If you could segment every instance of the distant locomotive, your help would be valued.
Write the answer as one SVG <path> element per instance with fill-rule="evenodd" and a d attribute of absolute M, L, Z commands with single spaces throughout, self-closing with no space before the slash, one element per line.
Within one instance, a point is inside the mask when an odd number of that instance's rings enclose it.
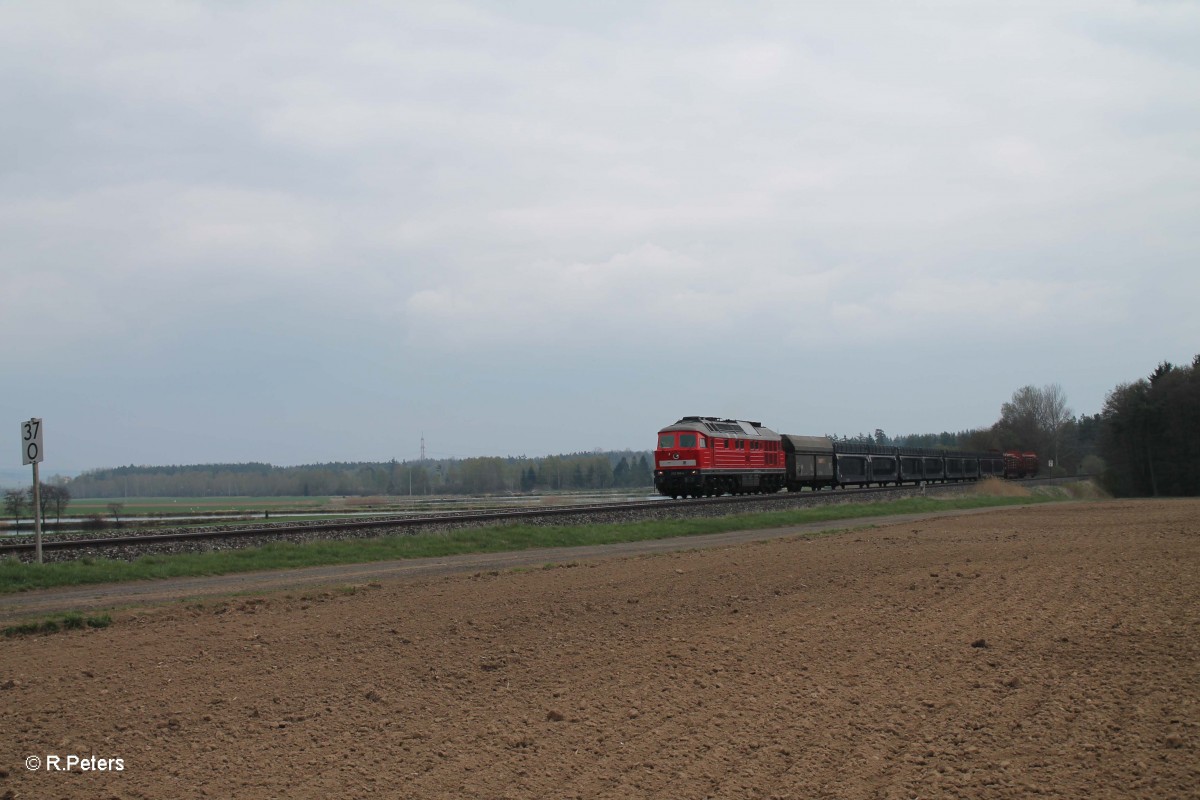
<path fill-rule="evenodd" d="M 918 484 L 922 483 L 969 481 L 988 477 L 1029 478 L 1039 471 L 1035 452 L 971 452 L 897 447 L 838 441 L 826 437 L 779 434 L 757 422 L 709 417 L 687 416 L 660 431 L 655 455 L 654 476 L 656 491 L 671 498 L 713 496 L 723 494 L 774 493 L 784 488 L 793 491 L 853 486 Z"/>
<path fill-rule="evenodd" d="M 1038 455 L 1033 452 L 1026 452 L 1008 451 L 1003 454 L 1005 468 L 1003 477 L 1010 478 L 1016 478 L 1035 477 L 1039 469 Z"/>

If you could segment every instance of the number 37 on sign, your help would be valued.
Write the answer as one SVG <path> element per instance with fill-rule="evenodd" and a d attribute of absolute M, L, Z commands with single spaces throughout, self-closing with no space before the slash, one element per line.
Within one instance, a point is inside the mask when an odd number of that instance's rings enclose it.
<path fill-rule="evenodd" d="M 34 418 L 21 423 L 22 448 L 23 464 L 27 465 L 43 461 L 43 427 L 41 418 Z"/>

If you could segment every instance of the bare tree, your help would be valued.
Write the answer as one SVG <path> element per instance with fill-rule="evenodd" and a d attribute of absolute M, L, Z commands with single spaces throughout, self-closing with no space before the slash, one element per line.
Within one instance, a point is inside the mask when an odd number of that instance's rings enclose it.
<path fill-rule="evenodd" d="M 1043 387 L 1040 392 L 1039 422 L 1043 432 L 1048 437 L 1055 465 L 1059 465 L 1058 447 L 1063 428 L 1073 416 L 1073 412 L 1066 404 L 1066 396 L 1060 384 L 1054 383 Z"/>
<path fill-rule="evenodd" d="M 71 499 L 70 492 L 62 482 L 48 485 L 43 484 L 42 491 L 42 496 L 47 504 L 54 509 L 56 516 L 56 522 L 60 522 L 62 513 L 69 503 Z"/>
<path fill-rule="evenodd" d="M 1073 413 L 1066 403 L 1066 396 L 1060 384 L 1050 384 L 1041 388 L 1030 385 L 1017 389 L 1009 402 L 1002 404 L 1001 417 L 994 429 L 1002 447 L 1009 448 L 1036 449 L 1046 458 L 1053 458 L 1058 463 L 1057 451 L 1059 440 L 1064 428 L 1072 418 Z"/>
<path fill-rule="evenodd" d="M 4 504 L 6 513 L 12 516 L 15 522 L 19 521 L 20 515 L 25 505 L 25 492 L 20 489 L 10 489 L 5 492 L 4 499 Z"/>
<path fill-rule="evenodd" d="M 41 486 L 38 496 L 37 511 L 42 518 L 42 522 L 46 521 L 46 510 L 50 503 L 50 495 L 54 495 L 54 489 L 46 483 L 39 482 Z M 29 497 L 29 504 L 31 510 L 34 505 L 34 487 L 25 488 L 25 497 Z"/>

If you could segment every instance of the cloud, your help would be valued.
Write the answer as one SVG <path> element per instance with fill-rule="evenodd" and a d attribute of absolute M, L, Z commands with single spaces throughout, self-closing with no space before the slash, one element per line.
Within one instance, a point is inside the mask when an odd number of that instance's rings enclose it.
<path fill-rule="evenodd" d="M 633 347 L 660 353 L 734 353 L 757 342 L 826 341 L 830 338 L 828 302 L 852 290 L 853 274 L 850 270 L 806 271 L 793 265 L 790 272 L 766 265 L 705 260 L 649 243 L 601 261 L 565 263 L 549 261 L 536 262 L 497 272 L 466 272 L 413 295 L 405 306 L 410 345 L 423 349 L 488 352 L 520 345 L 546 350 L 598 350 Z"/>
<path fill-rule="evenodd" d="M 644 341 L 658 330 L 676 330 L 702 310 L 694 301 L 695 287 L 704 285 L 712 276 L 701 265 L 684 255 L 648 244 L 599 262 L 556 263 L 548 261 L 532 262 L 501 271 L 466 274 L 414 294 L 406 303 L 410 340 L 414 345 L 457 348 L 508 347 L 517 344 L 556 349 L 566 346 L 601 347 Z"/>
<path fill-rule="evenodd" d="M 1078 327 L 1125 325 L 1131 321 L 1125 300 L 1099 281 L 1040 280 L 996 275 L 988 276 L 941 277 L 936 280 L 918 278 L 907 282 L 883 299 L 878 312 L 886 317 L 900 321 L 906 333 L 927 334 L 950 332 L 967 340 L 986 341 L 1001 337 L 1023 340 L 1041 330 L 1063 334 L 1061 323 L 1065 320 Z"/>
<path fill-rule="evenodd" d="M 1001 335 L 1037 340 L 1046 363 L 1078 364 L 1076 350 L 1055 349 L 1048 331 L 1065 330 L 1103 350 L 1104 364 L 1189 357 L 1162 350 L 1193 339 L 1200 168 L 1197 146 L 1200 15 L 1194 3 L 1063 2 L 1002 4 L 760 3 L 745 7 L 664 2 L 596 6 L 464 2 L 395 5 L 159 3 L 120 0 L 101 4 L 0 4 L 0 98 L 8 109 L 0 138 L 7 159 L 0 177 L 0 339 L 23 344 L 0 365 L 87 363 L 103 375 L 135 351 L 146 368 L 192 377 L 257 375 L 264 354 L 307 374 L 329 369 L 360 376 L 362 410 L 413 367 L 414 352 L 453 363 L 480 352 L 497 375 L 513 371 L 533 346 L 573 364 L 607 363 L 642 385 L 630 362 L 684 372 L 696 356 L 761 375 L 781 350 L 797 358 L 858 359 L 897 318 L 938 349 Z M 430 409 L 462 395 L 462 377 L 425 384 Z M 607 384 L 584 371 L 562 382 L 603 399 Z M 944 324 L 978 337 L 946 342 L 933 335 Z M 1018 374 L 1025 366 L 1015 359 L 990 368 Z M 149 387 L 127 403 L 155 402 Z"/>

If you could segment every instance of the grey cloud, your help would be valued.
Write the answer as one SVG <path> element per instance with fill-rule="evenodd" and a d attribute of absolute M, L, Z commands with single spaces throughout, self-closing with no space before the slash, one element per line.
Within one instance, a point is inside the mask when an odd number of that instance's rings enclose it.
<path fill-rule="evenodd" d="M 541 3 L 231 5 L 128 3 L 0 6 L 0 96 L 14 112 L 0 129 L 0 147 L 13 155 L 0 177 L 0 240 L 3 250 L 0 338 L 22 344 L 0 356 L 0 369 L 30 371 L 31 397 L 0 401 L 10 418 L 41 402 L 66 418 L 119 414 L 158 420 L 137 458 L 169 462 L 237 456 L 285 462 L 379 452 L 381 436 L 403 457 L 416 429 L 444 426 L 452 452 L 541 452 L 607 443 L 575 439 L 579 408 L 620 409 L 648 430 L 667 417 L 713 410 L 824 430 L 922 429 L 989 423 L 1013 387 L 1060 381 L 1078 410 L 1098 410 L 1104 390 L 1167 359 L 1190 359 L 1197 242 L 1200 10 L 1188 3 L 846 4 L 622 4 L 586 9 Z M 957 363 L 962 407 L 899 409 L 857 399 L 864 362 L 908 391 L 926 377 L 919 358 L 901 370 L 872 331 L 905 316 L 932 363 Z M 77 432 L 71 467 L 128 461 L 117 443 Z M 372 432 L 342 438 L 321 421 L 340 403 L 377 422 Z M 218 424 L 203 408 L 239 408 L 249 422 L 237 436 L 191 433 Z M 144 380 L 128 389 L 131 353 L 139 370 L 197 387 L 206 404 Z M 105 406 L 73 394 L 61 365 L 107 385 Z M 738 389 L 704 383 L 713 363 L 748 377 Z M 839 402 L 804 391 L 817 366 L 842 396 Z M 298 375 L 352 391 L 306 393 Z M 487 432 L 477 420 L 503 417 L 519 433 Z M 970 324 L 1000 315 L 1020 321 L 1004 328 Z M 533 403 L 511 373 L 539 386 Z M 272 362 L 290 377 L 267 380 Z"/>

